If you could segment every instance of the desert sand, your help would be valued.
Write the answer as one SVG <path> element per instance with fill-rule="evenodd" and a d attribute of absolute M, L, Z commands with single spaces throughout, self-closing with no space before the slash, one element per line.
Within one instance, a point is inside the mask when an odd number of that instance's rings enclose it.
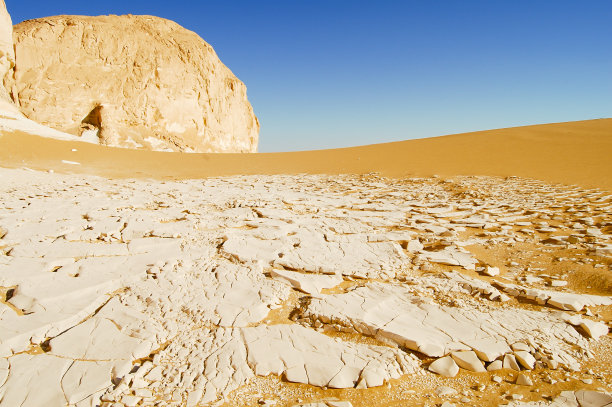
<path fill-rule="evenodd" d="M 419 406 L 612 407 L 612 119 L 536 125 L 331 150 L 262 154 L 205 154 L 192 152 L 255 152 L 260 126 L 246 97 L 246 89 L 199 36 L 167 20 L 149 16 L 55 17 L 23 22 L 13 30 L 10 15 L 0 0 L 0 229 L 0 407 L 74 406 L 79 407 L 187 406 L 346 407 Z"/>
<path fill-rule="evenodd" d="M 612 119 L 593 120 L 519 127 L 349 148 L 285 153 L 236 154 L 193 154 L 165 153 L 113 148 L 7 132 L 0 139 L 0 158 L 5 166 L 28 166 L 35 169 L 102 175 L 108 177 L 130 177 L 164 179 L 182 179 L 220 176 L 266 174 L 355 174 L 376 173 L 388 177 L 473 175 L 510 176 L 539 179 L 553 183 L 574 184 L 588 187 L 612 189 Z M 62 159 L 81 163 L 78 167 L 61 164 Z"/>
<path fill-rule="evenodd" d="M 488 131 L 335 150 L 265 154 L 187 154 L 118 149 L 55 137 L 59 134 L 23 124 L 12 129 L 5 119 L 0 143 L 0 406 L 312 406 L 606 406 L 612 404 L 612 339 L 608 333 L 612 318 L 612 118 Z"/>

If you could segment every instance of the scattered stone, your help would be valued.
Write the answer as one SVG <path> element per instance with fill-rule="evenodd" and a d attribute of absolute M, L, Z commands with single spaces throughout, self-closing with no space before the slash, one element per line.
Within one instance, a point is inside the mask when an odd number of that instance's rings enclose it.
<path fill-rule="evenodd" d="M 522 280 L 524 283 L 529 285 L 542 282 L 544 280 L 540 277 L 538 277 L 529 275 L 522 278 Z"/>
<path fill-rule="evenodd" d="M 558 369 L 559 365 L 559 361 L 556 360 L 551 358 L 546 358 L 545 360 L 546 366 L 550 369 L 554 370 Z"/>
<path fill-rule="evenodd" d="M 459 368 L 453 357 L 447 356 L 438 359 L 430 364 L 428 368 L 431 371 L 446 377 L 452 377 L 456 376 L 459 371 Z"/>
<path fill-rule="evenodd" d="M 529 351 L 530 349 L 529 345 L 519 342 L 511 345 L 513 351 Z"/>
<path fill-rule="evenodd" d="M 475 352 L 471 351 L 460 351 L 451 353 L 452 358 L 457 364 L 460 367 L 473 372 L 485 372 L 486 370 L 483 364 L 479 359 Z"/>
<path fill-rule="evenodd" d="M 487 366 L 487 371 L 494 371 L 499 370 L 503 368 L 503 364 L 502 360 L 495 360 Z"/>
<path fill-rule="evenodd" d="M 140 397 L 128 395 L 122 397 L 121 401 L 125 407 L 136 407 L 141 400 L 141 397 Z"/>
<path fill-rule="evenodd" d="M 602 336 L 608 335 L 609 328 L 605 324 L 601 322 L 597 322 L 585 319 L 580 322 L 580 327 L 584 329 L 584 330 L 590 337 L 594 339 L 598 339 Z"/>
<path fill-rule="evenodd" d="M 485 270 L 484 269 L 484 274 L 485 274 L 492 277 L 496 276 L 500 274 L 500 271 L 498 267 L 493 267 L 487 266 Z"/>
<path fill-rule="evenodd" d="M 525 351 L 515 351 L 514 354 L 518 363 L 526 369 L 532 370 L 534 368 L 536 360 L 535 359 L 529 352 Z"/>
<path fill-rule="evenodd" d="M 598 237 L 604 234 L 597 228 L 587 228 L 586 230 L 586 234 L 587 236 Z"/>
<path fill-rule="evenodd" d="M 450 387 L 446 386 L 440 386 L 435 389 L 434 393 L 435 393 L 437 397 L 441 397 L 453 395 L 457 393 L 458 392 L 454 389 Z"/>
<path fill-rule="evenodd" d="M 503 368 L 506 369 L 511 369 L 516 371 L 520 371 L 520 368 L 514 355 L 508 354 L 507 353 L 504 357 L 503 362 Z"/>
<path fill-rule="evenodd" d="M 479 340 L 465 341 L 466 345 L 470 346 L 472 349 L 481 360 L 487 362 L 491 362 L 495 360 L 499 357 L 510 351 L 510 348 L 506 342 L 489 340 L 490 339 L 481 339 Z"/>
<path fill-rule="evenodd" d="M 516 381 L 514 382 L 518 385 L 527 386 L 531 386 L 533 385 L 533 381 L 529 377 L 524 374 L 520 373 L 517 377 Z"/>

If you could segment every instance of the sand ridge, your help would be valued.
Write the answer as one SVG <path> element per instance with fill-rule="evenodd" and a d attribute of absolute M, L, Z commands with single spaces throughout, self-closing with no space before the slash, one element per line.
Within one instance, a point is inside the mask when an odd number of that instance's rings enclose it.
<path fill-rule="evenodd" d="M 334 150 L 246 155 L 175 154 L 111 148 L 89 143 L 35 135 L 41 128 L 17 119 L 5 119 L 2 126 L 21 124 L 23 132 L 3 131 L 0 136 L 0 194 L 0 407 L 52 405 L 87 406 L 214 406 L 337 407 L 451 405 L 576 406 L 610 404 L 612 293 L 612 199 L 610 181 L 610 119 L 505 129 Z"/>
<path fill-rule="evenodd" d="M 442 176 L 471 175 L 515 176 L 538 179 L 550 182 L 612 189 L 612 119 L 592 120 L 509 128 L 349 148 L 300 152 L 245 154 L 189 154 L 153 152 L 111 148 L 74 142 L 54 140 L 21 133 L 4 132 L 0 139 L 0 162 L 5 167 L 27 167 L 35 169 L 98 175 L 123 178 L 130 177 L 166 179 L 181 179 L 236 175 L 271 174 L 361 174 L 374 172 L 393 177 L 438 175 Z M 81 165 L 61 164 L 64 159 Z"/>

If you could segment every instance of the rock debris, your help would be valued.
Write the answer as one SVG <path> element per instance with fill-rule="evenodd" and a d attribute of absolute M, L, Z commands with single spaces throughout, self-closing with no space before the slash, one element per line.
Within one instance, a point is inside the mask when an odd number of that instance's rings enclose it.
<path fill-rule="evenodd" d="M 459 177 L 449 180 L 430 178 L 392 180 L 374 176 L 249 176 L 180 181 L 115 180 L 0 168 L 0 406 L 178 406 L 219 405 L 257 377 L 278 376 L 287 382 L 329 389 L 362 389 L 386 386 L 403 377 L 441 377 L 436 396 L 452 398 L 446 404 L 470 403 L 475 394 L 455 390 L 466 375 L 491 375 L 488 384 L 534 387 L 534 371 L 579 374 L 594 357 L 594 345 L 608 338 L 609 325 L 602 313 L 612 305 L 612 297 L 576 292 L 563 276 L 552 276 L 516 256 L 495 264 L 474 247 L 533 245 L 541 250 L 580 250 L 606 267 L 612 257 L 612 196 L 598 191 L 551 185 L 517 178 Z M 513 405 L 604 405 L 610 401 L 604 390 L 576 390 L 555 395 L 554 401 L 522 402 L 518 393 L 499 401 Z M 350 401 L 332 398 L 302 402 L 265 397 L 259 405 L 350 406 Z M 592 385 L 594 373 L 580 382 Z"/>

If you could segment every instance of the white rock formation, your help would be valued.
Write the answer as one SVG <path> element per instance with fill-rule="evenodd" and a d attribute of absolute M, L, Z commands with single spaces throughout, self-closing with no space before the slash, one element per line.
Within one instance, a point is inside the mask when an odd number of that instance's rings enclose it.
<path fill-rule="evenodd" d="M 15 56 L 13 44 L 13 27 L 11 18 L 6 8 L 5 0 L 0 0 L 0 112 L 7 112 L 11 115 L 20 115 L 19 110 L 13 103 L 5 86 L 8 82 L 10 88 L 10 82 L 13 68 L 15 64 Z"/>
<path fill-rule="evenodd" d="M 59 16 L 25 21 L 15 26 L 14 36 L 16 59 L 15 72 L 4 79 L 14 101 L 27 117 L 49 127 L 78 136 L 99 137 L 101 143 L 113 146 L 159 150 L 204 152 L 255 152 L 257 148 L 259 124 L 246 97 L 246 88 L 219 59 L 213 49 L 196 34 L 170 21 L 155 17 L 130 15 L 93 17 L 75 16 Z M 3 54 L 0 67 L 5 70 L 12 67 L 12 54 L 0 43 Z"/>

